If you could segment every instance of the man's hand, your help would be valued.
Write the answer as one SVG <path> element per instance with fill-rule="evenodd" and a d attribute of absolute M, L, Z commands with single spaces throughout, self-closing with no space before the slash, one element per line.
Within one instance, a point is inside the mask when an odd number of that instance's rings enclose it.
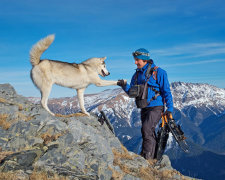
<path fill-rule="evenodd" d="M 122 80 L 118 80 L 117 85 L 122 87 L 126 86 L 127 82 L 126 80 L 120 79 Z"/>

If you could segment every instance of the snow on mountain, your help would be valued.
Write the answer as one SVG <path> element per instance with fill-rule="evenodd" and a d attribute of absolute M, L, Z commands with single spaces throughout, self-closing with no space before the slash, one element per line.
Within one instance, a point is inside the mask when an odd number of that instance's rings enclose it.
<path fill-rule="evenodd" d="M 34 103 L 35 104 L 39 103 L 40 102 L 40 98 L 38 97 L 28 97 L 28 100 Z"/>
<path fill-rule="evenodd" d="M 224 111 L 225 101 L 225 89 L 218 88 L 214 86 L 206 84 L 177 82 L 171 84 L 171 90 L 173 95 L 174 103 L 174 107 L 180 110 L 187 106 L 191 106 L 198 107 L 205 106 L 209 108 L 211 107 L 209 106 L 216 106 L 218 111 L 221 113 Z"/>
<path fill-rule="evenodd" d="M 196 108 L 203 107 L 207 109 L 215 114 L 219 115 L 225 111 L 225 89 L 218 88 L 214 86 L 206 84 L 194 83 L 175 82 L 171 84 L 171 90 L 173 97 L 174 107 L 180 111 L 184 111 L 188 107 L 192 107 Z M 134 99 L 129 98 L 126 94 L 120 87 L 116 89 L 110 89 L 103 91 L 99 93 L 91 94 L 86 94 L 84 99 L 86 110 L 96 113 L 102 110 L 108 115 L 114 118 L 126 120 L 127 124 L 130 126 L 134 125 L 139 127 L 140 123 L 132 119 L 134 115 L 140 111 L 136 107 Z M 78 103 L 77 97 L 68 97 L 64 98 L 50 99 L 49 102 L 50 109 L 58 113 L 67 114 L 76 112 L 80 111 Z M 31 102 L 37 103 L 41 99 L 37 98 L 28 98 Z M 119 120 L 115 120 L 115 124 Z"/>
<path fill-rule="evenodd" d="M 112 123 L 116 124 L 120 122 L 118 121 L 122 119 L 127 121 L 127 125 L 132 126 L 130 121 L 132 113 L 133 112 L 135 107 L 134 104 L 134 99 L 130 99 L 125 93 L 122 89 L 115 89 L 113 90 L 106 90 L 105 93 L 109 94 L 109 96 L 107 96 L 111 98 L 104 98 L 104 96 L 100 96 L 99 101 L 99 106 L 95 106 L 91 111 L 95 113 L 96 113 L 99 111 L 103 111 L 105 112 L 107 116 L 112 116 L 110 117 L 115 118 L 116 116 L 116 120 Z M 86 100 L 86 95 L 85 98 Z"/>
<path fill-rule="evenodd" d="M 214 86 L 206 84 L 194 83 L 175 82 L 171 84 L 171 91 L 173 96 L 174 104 L 174 116 L 177 122 L 178 122 L 186 128 L 185 130 L 196 140 L 201 144 L 205 142 L 200 125 L 204 122 L 204 120 L 212 117 L 215 118 L 223 115 L 225 111 L 225 89 L 218 88 Z M 133 128 L 139 128 L 139 130 L 141 126 L 140 115 L 140 109 L 137 109 L 133 98 L 129 98 L 125 92 L 120 88 L 115 89 L 110 89 L 103 91 L 99 93 L 85 95 L 85 106 L 88 111 L 95 113 L 99 113 L 99 111 L 104 111 L 111 121 L 111 122 L 116 130 L 121 136 L 125 134 L 126 135 L 131 137 L 137 133 Z M 65 98 L 49 99 L 49 106 L 52 111 L 56 113 L 67 114 L 75 113 L 80 111 L 78 103 L 77 97 L 69 97 Z M 28 98 L 33 102 L 37 103 L 39 99 L 37 98 Z M 120 128 L 124 128 L 123 132 Z"/>
<path fill-rule="evenodd" d="M 115 98 L 121 91 L 122 90 L 118 89 L 113 90 L 109 89 L 110 90 L 106 90 L 99 93 L 93 94 L 91 94 L 85 95 L 85 105 L 87 105 L 87 107 L 93 106 L 95 104 L 102 104 L 102 103 L 110 100 Z"/>

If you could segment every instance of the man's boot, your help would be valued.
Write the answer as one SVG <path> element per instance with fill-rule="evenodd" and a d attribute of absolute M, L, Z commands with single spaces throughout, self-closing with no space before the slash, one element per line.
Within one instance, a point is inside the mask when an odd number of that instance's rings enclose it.
<path fill-rule="evenodd" d="M 151 154 L 150 152 L 144 153 L 142 151 L 140 155 L 147 160 L 152 159 Z"/>

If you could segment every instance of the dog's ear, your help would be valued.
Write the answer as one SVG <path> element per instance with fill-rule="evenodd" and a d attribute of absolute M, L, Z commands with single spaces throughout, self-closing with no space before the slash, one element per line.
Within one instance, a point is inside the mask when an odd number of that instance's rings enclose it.
<path fill-rule="evenodd" d="M 108 57 L 102 57 L 101 60 L 104 61 L 106 61 L 104 60 Z"/>

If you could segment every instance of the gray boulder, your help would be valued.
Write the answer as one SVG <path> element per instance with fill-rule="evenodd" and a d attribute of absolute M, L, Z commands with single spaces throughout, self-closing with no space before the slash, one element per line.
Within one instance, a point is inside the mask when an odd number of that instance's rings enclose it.
<path fill-rule="evenodd" d="M 173 174 L 167 177 L 176 177 L 177 179 L 184 178 L 180 173 L 176 172 L 171 166 L 169 159 L 162 163 L 167 165 L 155 169 L 153 164 L 148 162 L 140 156 L 126 150 L 121 144 L 117 137 L 111 132 L 106 124 L 101 125 L 98 119 L 97 115 L 93 114 L 89 117 L 85 116 L 59 117 L 53 117 L 39 105 L 31 103 L 24 97 L 17 95 L 13 87 L 8 84 L 0 84 L 0 173 L 14 172 L 24 177 L 21 179 L 28 179 L 31 174 L 35 172 L 46 172 L 47 176 L 57 175 L 66 177 L 68 179 L 99 179 L 103 180 L 116 179 L 124 179 L 122 180 L 132 179 L 136 180 L 141 179 L 145 179 L 149 177 L 154 177 L 154 179 L 159 179 L 167 176 L 163 172 L 165 169 Z"/>

